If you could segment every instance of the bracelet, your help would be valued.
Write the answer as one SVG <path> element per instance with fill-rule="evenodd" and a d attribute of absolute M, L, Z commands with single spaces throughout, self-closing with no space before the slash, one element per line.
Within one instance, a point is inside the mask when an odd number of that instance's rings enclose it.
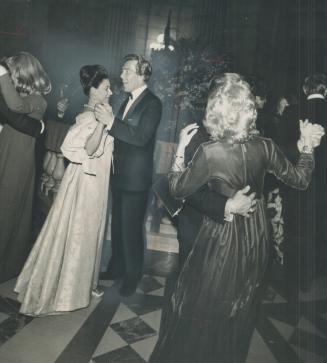
<path fill-rule="evenodd" d="M 42 134 L 43 133 L 45 129 L 45 125 L 43 121 L 44 120 L 40 120 L 41 126 L 40 134 Z"/>
<path fill-rule="evenodd" d="M 314 149 L 312 146 L 304 145 L 303 144 L 302 150 L 301 152 L 303 153 L 312 154 Z"/>
<path fill-rule="evenodd" d="M 234 215 L 231 211 L 229 206 L 228 199 L 225 205 L 224 216 L 224 221 L 230 222 L 233 221 Z"/>

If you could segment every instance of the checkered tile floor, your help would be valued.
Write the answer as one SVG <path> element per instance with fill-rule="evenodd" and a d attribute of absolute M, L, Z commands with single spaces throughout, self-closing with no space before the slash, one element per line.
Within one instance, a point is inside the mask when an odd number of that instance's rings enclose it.
<path fill-rule="evenodd" d="M 151 251 L 152 258 L 148 261 L 146 272 L 135 294 L 127 298 L 123 298 L 118 294 L 119 283 L 104 281 L 100 282 L 105 292 L 102 299 L 93 299 L 90 307 L 64 315 L 40 318 L 32 318 L 23 316 L 18 313 L 19 307 L 13 292 L 14 281 L 12 280 L 0 285 L 0 363 L 122 363 L 136 363 L 147 362 L 156 342 L 165 298 L 165 288 L 174 281 L 168 273 L 176 267 L 177 255 Z M 251 343 L 247 363 L 263 362 L 268 363 L 320 363 L 327 362 L 327 278 L 320 278 L 308 293 L 300 295 L 297 303 L 288 302 L 281 288 L 270 286 L 260 309 L 258 321 Z"/>
<path fill-rule="evenodd" d="M 120 303 L 116 311 L 93 356 L 93 362 L 99 363 L 106 362 L 146 362 L 150 355 L 156 342 L 161 318 L 161 309 L 163 301 L 165 278 L 157 276 L 149 276 L 145 275 L 136 293 L 132 298 L 126 299 Z"/>
<path fill-rule="evenodd" d="M 121 298 L 118 293 L 119 284 L 111 281 L 99 281 L 105 293 L 101 300 L 93 299 L 91 307 L 85 310 L 87 316 L 70 341 L 67 340 L 66 344 L 56 357 L 53 354 L 52 360 L 43 360 L 37 357 L 28 347 L 28 342 L 21 339 L 23 332 L 35 331 L 43 320 L 43 325 L 48 323 L 47 333 L 56 339 L 57 320 L 63 317 L 58 316 L 39 318 L 26 317 L 18 314 L 19 304 L 14 300 L 14 296 L 0 296 L 0 362 L 32 363 L 65 362 L 69 363 L 94 362 L 146 362 L 150 355 L 156 342 L 160 323 L 166 277 L 145 274 L 135 294 L 127 298 Z M 9 281 L 0 292 L 4 295 L 13 287 L 15 281 Z M 40 349 L 41 355 L 46 355 L 46 348 L 51 357 L 50 347 L 45 347 L 35 341 L 36 346 Z M 9 342 L 15 338 L 20 344 L 21 352 L 14 351 L 14 346 Z M 97 339 L 86 340 L 94 328 L 98 330 Z M 74 312 L 64 316 L 73 319 L 78 316 L 80 312 Z M 83 353 L 83 358 L 77 356 Z M 84 354 L 91 355 L 87 358 Z M 81 350 L 81 344 L 85 345 Z M 52 333 L 51 328 L 55 329 Z"/>

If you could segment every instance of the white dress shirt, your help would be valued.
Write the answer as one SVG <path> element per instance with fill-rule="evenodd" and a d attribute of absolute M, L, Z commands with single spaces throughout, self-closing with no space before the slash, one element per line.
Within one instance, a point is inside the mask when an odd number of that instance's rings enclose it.
<path fill-rule="evenodd" d="M 3 66 L 1 64 L 0 66 L 0 76 L 4 76 L 3 75 L 8 73 L 7 69 Z"/>
<path fill-rule="evenodd" d="M 308 100 L 313 99 L 317 99 L 317 98 L 321 99 L 325 99 L 323 95 L 319 94 L 312 94 L 308 96 L 307 99 Z"/>
<path fill-rule="evenodd" d="M 125 108 L 123 115 L 123 119 L 124 119 L 128 111 L 132 105 L 141 94 L 147 87 L 147 85 L 145 85 L 137 89 L 132 92 L 131 93 L 132 97 L 130 97 L 128 102 Z"/>

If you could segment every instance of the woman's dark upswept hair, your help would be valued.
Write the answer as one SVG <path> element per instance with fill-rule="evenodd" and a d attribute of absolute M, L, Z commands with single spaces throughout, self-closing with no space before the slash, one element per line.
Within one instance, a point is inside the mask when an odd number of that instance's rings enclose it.
<path fill-rule="evenodd" d="M 83 89 L 83 91 L 88 97 L 91 87 L 98 88 L 100 84 L 104 79 L 108 79 L 109 77 L 107 70 L 102 66 L 100 65 L 86 65 L 81 68 L 79 73 L 80 77 L 80 81 Z"/>

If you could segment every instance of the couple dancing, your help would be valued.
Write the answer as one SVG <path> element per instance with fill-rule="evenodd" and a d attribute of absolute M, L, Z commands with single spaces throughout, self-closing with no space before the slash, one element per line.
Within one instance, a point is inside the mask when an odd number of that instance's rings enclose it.
<path fill-rule="evenodd" d="M 35 178 L 35 151 L 39 144 L 36 138 L 45 127 L 42 121 L 47 105 L 44 96 L 51 92 L 51 82 L 39 60 L 29 53 L 20 51 L 17 55 L 2 59 L 0 67 L 0 183 L 0 283 L 9 280 L 17 276 L 25 262 L 31 246 L 32 218 Z"/>
<path fill-rule="evenodd" d="M 260 285 L 267 265 L 270 247 L 263 188 L 265 173 L 272 173 L 285 184 L 298 189 L 306 189 L 309 185 L 314 167 L 314 148 L 318 146 L 324 133 L 322 126 L 300 121 L 301 136 L 298 145 L 299 157 L 296 165 L 291 164 L 271 139 L 261 137 L 256 130 L 256 120 L 257 114 L 255 100 L 247 83 L 237 74 L 227 73 L 213 81 L 213 86 L 208 99 L 203 125 L 210 136 L 210 141 L 202 143 L 189 164 L 185 166 L 185 150 L 199 127 L 193 123 L 182 130 L 173 165 L 169 176 L 170 190 L 173 196 L 180 199 L 186 198 L 205 185 L 210 186 L 210 190 L 230 198 L 247 185 L 251 186 L 251 192 L 255 192 L 257 201 L 255 210 L 249 213 L 248 217 L 232 214 L 232 218 L 223 223 L 218 223 L 208 217 L 204 217 L 200 229 L 175 285 L 167 313 L 160 326 L 159 338 L 149 361 L 153 363 L 195 363 L 204 362 L 245 363 L 257 313 Z"/>
<path fill-rule="evenodd" d="M 66 170 L 58 193 L 44 225 L 15 286 L 21 306 L 20 312 L 27 315 L 40 316 L 57 314 L 83 308 L 89 305 L 92 295 L 98 297 L 103 294 L 97 289 L 106 217 L 110 171 L 113 156 L 113 176 L 111 182 L 113 191 L 112 242 L 113 254 L 109 272 L 124 279 L 120 291 L 122 295 L 128 295 L 134 292 L 142 273 L 143 247 L 143 223 L 152 174 L 152 161 L 155 133 L 161 117 L 161 101 L 146 87 L 151 74 L 151 65 L 142 56 L 129 55 L 124 58 L 124 63 L 121 76 L 125 91 L 130 92 L 132 96 L 124 102 L 115 118 L 107 101 L 111 93 L 108 72 L 100 65 L 90 65 L 82 67 L 80 71 L 80 80 L 84 92 L 89 98 L 83 110 L 76 118 L 76 122 L 69 131 L 61 148 L 64 155 L 70 162 Z"/>

